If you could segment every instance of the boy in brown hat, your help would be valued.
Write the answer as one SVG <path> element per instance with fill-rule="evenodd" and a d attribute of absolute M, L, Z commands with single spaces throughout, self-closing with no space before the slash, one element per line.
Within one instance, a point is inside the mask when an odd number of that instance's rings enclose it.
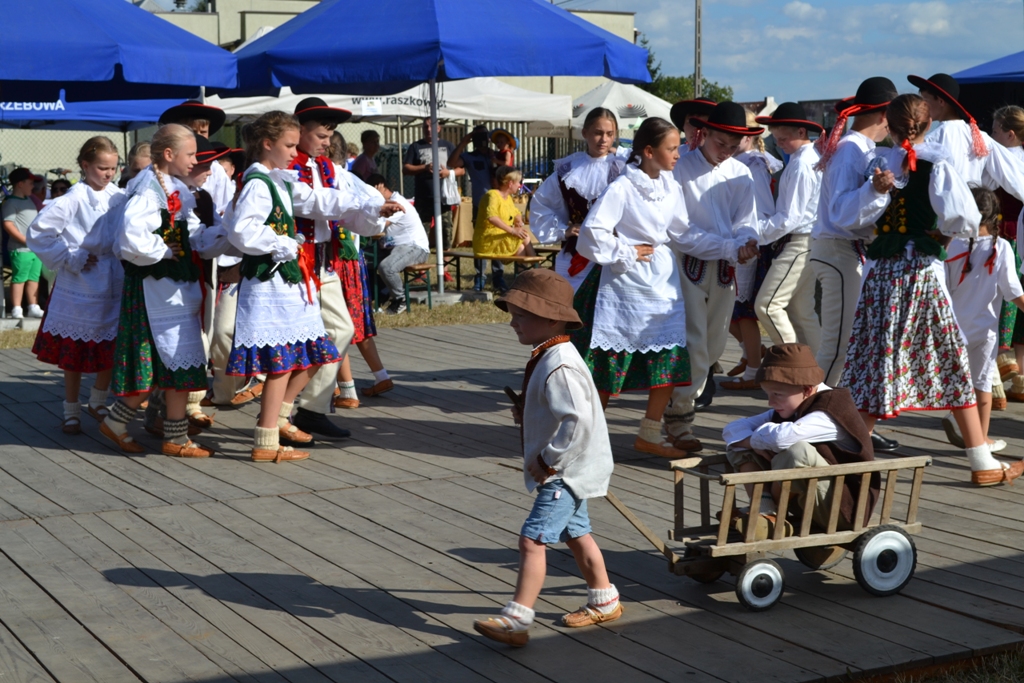
<path fill-rule="evenodd" d="M 847 388 L 831 389 L 823 383 L 825 375 L 808 346 L 801 344 L 784 344 L 771 347 L 763 360 L 757 378 L 768 397 L 770 410 L 761 414 L 733 421 L 722 431 L 730 464 L 740 472 L 815 467 L 874 460 L 874 453 L 870 436 Z M 845 480 L 840 510 L 839 529 L 852 529 L 854 506 L 859 494 L 860 477 L 849 477 Z M 830 481 L 820 481 L 814 496 L 812 519 L 822 530 L 828 527 Z M 781 486 L 777 481 L 761 501 L 761 513 L 773 522 Z M 876 472 L 870 478 L 870 493 L 864 521 L 867 522 L 879 493 L 880 477 Z M 806 481 L 794 481 L 791 490 L 798 502 L 806 490 Z M 748 486 L 748 496 L 754 487 Z"/>
<path fill-rule="evenodd" d="M 534 619 L 534 605 L 542 587 L 546 572 L 545 545 L 564 541 L 571 549 L 588 587 L 588 604 L 562 618 L 563 626 L 579 627 L 618 619 L 622 613 L 617 589 L 609 581 L 602 554 L 591 535 L 586 499 L 605 496 L 613 468 L 613 458 L 600 398 L 587 366 L 565 333 L 567 329 L 579 329 L 583 325 L 573 307 L 573 290 L 570 283 L 550 269 L 535 269 L 518 276 L 508 293 L 494 303 L 512 315 L 511 324 L 521 344 L 533 346 L 532 356 L 526 367 L 522 392 L 512 409 L 514 420 L 521 425 L 526 489 L 538 491 L 534 506 L 523 526 L 519 542 L 520 568 L 515 594 L 498 617 L 474 622 L 474 629 L 489 638 L 520 648 L 528 642 L 528 630 Z"/>

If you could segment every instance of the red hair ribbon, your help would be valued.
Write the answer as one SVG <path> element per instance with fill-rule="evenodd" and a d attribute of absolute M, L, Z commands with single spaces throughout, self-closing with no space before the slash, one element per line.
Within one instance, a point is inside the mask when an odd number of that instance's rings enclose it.
<path fill-rule="evenodd" d="M 170 216 L 170 222 L 172 227 L 176 219 L 177 215 L 182 209 L 182 204 L 180 198 L 180 191 L 175 191 L 167 196 L 167 209 Z"/>
<path fill-rule="evenodd" d="M 584 270 L 589 262 L 588 259 L 577 253 L 573 253 L 568 270 L 569 276 L 575 276 Z"/>
<path fill-rule="evenodd" d="M 908 139 L 904 139 L 900 145 L 906 152 L 907 158 L 907 164 L 910 171 L 917 171 L 917 156 L 913 146 Z"/>
<path fill-rule="evenodd" d="M 995 245 L 997 244 L 998 237 L 994 237 L 993 242 L 993 249 L 991 253 L 987 259 L 984 263 L 984 265 L 987 269 L 989 274 L 992 275 L 993 273 L 997 255 L 997 250 Z"/>
<path fill-rule="evenodd" d="M 300 245 L 297 257 L 298 264 L 306 285 L 308 297 L 308 302 L 312 304 L 312 289 L 309 282 L 313 281 L 319 292 L 321 285 L 315 265 L 315 243 L 309 241 Z"/>
<path fill-rule="evenodd" d="M 980 157 L 987 156 L 989 152 L 981 133 L 974 118 L 970 117 L 968 121 L 971 131 L 973 149 L 975 156 Z"/>

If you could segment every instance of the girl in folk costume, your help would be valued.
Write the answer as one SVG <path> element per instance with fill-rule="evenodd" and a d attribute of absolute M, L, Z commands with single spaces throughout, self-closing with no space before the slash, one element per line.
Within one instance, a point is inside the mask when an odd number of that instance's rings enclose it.
<path fill-rule="evenodd" d="M 354 329 L 352 341 L 364 359 L 375 378 L 374 385 L 363 389 L 364 396 L 374 396 L 392 389 L 393 383 L 382 362 L 374 340 L 377 333 L 373 311 L 372 290 L 359 236 L 345 229 L 345 223 L 340 223 L 337 228 L 338 246 L 338 256 L 335 266 Z M 336 131 L 332 135 L 330 156 L 335 166 L 335 176 L 341 192 L 368 193 L 368 188 L 372 187 L 344 168 L 348 156 L 344 137 Z M 359 407 L 359 400 L 351 367 L 351 354 L 346 354 L 338 368 L 338 392 L 334 399 L 334 408 L 353 409 Z"/>
<path fill-rule="evenodd" d="M 228 220 L 228 240 L 243 256 L 234 341 L 227 372 L 237 376 L 267 374 L 251 459 L 260 462 L 307 459 L 309 453 L 279 446 L 281 437 L 299 443 L 313 440 L 288 422 L 293 402 L 321 365 L 340 362 L 341 356 L 333 341 L 327 336 L 315 292 L 314 265 L 296 237 L 294 214 L 334 220 L 344 212 L 349 197 L 331 188 L 314 189 L 298 179 L 296 172 L 287 170 L 296 157 L 300 126 L 295 116 L 277 110 L 263 115 L 243 130 L 249 159 L 254 160 L 244 175 L 244 185 Z"/>
<path fill-rule="evenodd" d="M 555 258 L 555 271 L 567 279 L 576 291 L 594 268 L 594 264 L 578 254 L 576 246 L 580 228 L 593 204 L 613 180 L 623 172 L 626 161 L 612 152 L 618 138 L 617 119 L 607 108 L 595 107 L 585 117 L 582 132 L 587 148 L 555 162 L 555 173 L 548 177 L 535 192 L 531 201 L 531 228 L 541 244 L 562 242 L 562 250 Z M 594 275 L 595 286 L 600 275 Z"/>
<path fill-rule="evenodd" d="M 602 266 L 597 288 L 578 290 L 577 297 L 588 291 L 593 298 L 580 308 L 591 315 L 583 320 L 591 329 L 589 348 L 581 349 L 605 405 L 609 397 L 624 391 L 649 391 L 647 407 L 634 448 L 640 451 L 674 459 L 686 455 L 661 438 L 661 421 L 674 387 L 690 383 L 689 357 L 686 348 L 686 321 L 677 256 L 668 245 L 682 239 L 689 227 L 681 190 L 670 173 L 679 157 L 679 134 L 674 126 L 661 118 L 648 118 L 639 127 L 625 172 L 612 182 L 591 209 L 580 230 L 577 248 L 582 256 Z"/>
<path fill-rule="evenodd" d="M 213 229 L 207 230 L 194 213 L 195 201 L 185 184 L 174 176 L 187 176 L 195 163 L 196 145 L 194 132 L 176 123 L 160 127 L 151 142 L 152 166 L 138 174 L 129 184 L 115 250 L 121 259 L 125 271 L 115 355 L 113 390 L 118 399 L 101 425 L 101 432 L 126 452 L 139 453 L 145 450 L 127 434 L 127 426 L 150 390 L 163 389 L 167 418 L 163 424 L 163 454 L 180 457 L 208 457 L 214 451 L 189 441 L 186 405 L 189 391 L 205 390 L 207 357 L 202 336 L 200 268 L 194 255 L 211 256 L 218 245 Z"/>
<path fill-rule="evenodd" d="M 735 274 L 737 295 L 729 331 L 740 343 L 742 349 L 741 362 L 728 373 L 730 377 L 739 377 L 721 382 L 721 388 L 734 390 L 755 389 L 760 386 L 756 379 L 762 352 L 761 335 L 754 303 L 771 263 L 774 246 L 765 242 L 760 246 L 758 258 L 736 267 Z M 766 153 L 763 138 L 759 135 L 743 137 L 734 158 L 746 165 L 753 177 L 755 189 L 754 199 L 756 216 L 759 224 L 764 224 L 775 214 L 774 181 L 772 177 L 783 169 L 783 163 L 775 157 Z M 758 124 L 753 113 L 748 110 L 745 115 L 748 128 L 756 128 Z"/>
<path fill-rule="evenodd" d="M 1024 402 L 1024 375 L 1020 374 L 1024 364 L 1024 316 L 1016 314 L 1016 307 L 1005 301 L 1000 317 L 1000 355 L 997 367 L 1002 381 L 1013 378 L 1011 386 L 1006 392 L 1006 399 L 1016 402 Z M 1024 108 L 1010 104 L 994 111 L 992 137 L 1005 148 L 1008 153 L 1024 165 Z M 1011 242 L 1015 249 L 1017 268 L 1021 268 L 1020 250 L 1024 244 L 1024 235 L 1019 233 L 1024 226 L 1024 203 L 1002 188 L 997 188 L 995 192 L 1000 202 L 1002 219 L 1000 226 L 1000 235 Z"/>
<path fill-rule="evenodd" d="M 947 270 L 947 284 L 951 292 L 951 300 L 956 319 L 967 342 L 967 349 L 982 431 L 991 452 L 1005 450 L 1006 441 L 994 441 L 988 438 L 993 396 L 992 388 L 999 349 L 999 318 L 1003 302 L 1024 308 L 1024 293 L 1014 260 L 1013 249 L 1008 241 L 1000 237 L 1000 201 L 992 191 L 976 187 L 972 190 L 981 218 L 978 239 L 955 238 L 948 247 Z M 943 417 L 943 425 L 952 444 L 963 447 L 963 442 L 950 417 Z"/>
<path fill-rule="evenodd" d="M 90 393 L 88 413 L 98 420 L 103 420 L 108 413 L 106 402 L 112 374 L 123 271 L 113 253 L 113 232 L 99 220 L 109 209 L 112 198 L 122 193 L 112 181 L 118 167 L 118 151 L 113 141 L 99 135 L 86 141 L 77 155 L 83 179 L 62 196 L 54 200 L 39 214 L 26 233 L 27 245 L 42 261 L 45 266 L 57 273 L 46 314 L 32 349 L 40 361 L 58 366 L 64 371 L 65 389 L 63 432 L 68 435 L 81 433 L 79 393 L 82 373 L 97 373 L 96 381 Z"/>
<path fill-rule="evenodd" d="M 976 237 L 981 217 L 967 186 L 938 147 L 924 142 L 931 122 L 925 101 L 917 95 L 901 95 L 891 100 L 886 113 L 890 135 L 898 146 L 869 165 L 868 172 L 876 191 L 893 193 L 890 202 L 877 224 L 877 236 L 867 250 L 868 261 L 854 321 L 842 379 L 870 430 L 878 418 L 889 419 L 906 410 L 952 410 L 962 433 L 974 484 L 984 486 L 1012 480 L 1024 472 L 1024 460 L 1007 467 L 993 458 L 983 434 L 970 373 L 968 354 L 947 293 L 942 262 L 946 255 L 943 243 L 953 236 Z M 885 164 L 893 175 L 874 174 L 875 169 Z"/>

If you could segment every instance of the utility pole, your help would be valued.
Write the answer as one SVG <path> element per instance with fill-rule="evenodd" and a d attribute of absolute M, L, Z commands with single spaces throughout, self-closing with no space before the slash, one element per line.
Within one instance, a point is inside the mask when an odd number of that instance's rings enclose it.
<path fill-rule="evenodd" d="M 694 80 L 694 99 L 702 96 L 701 40 L 702 6 L 702 0 L 695 0 L 695 57 Z"/>

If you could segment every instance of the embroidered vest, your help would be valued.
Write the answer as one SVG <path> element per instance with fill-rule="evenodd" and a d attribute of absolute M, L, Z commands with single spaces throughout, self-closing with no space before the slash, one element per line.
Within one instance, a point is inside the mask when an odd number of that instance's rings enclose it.
<path fill-rule="evenodd" d="M 189 240 L 189 233 L 187 220 L 178 216 L 172 225 L 170 218 L 170 213 L 165 209 L 161 209 L 161 226 L 157 232 L 166 244 L 175 243 L 180 245 L 177 255 L 177 260 L 163 259 L 155 264 L 143 266 L 126 261 L 122 261 L 125 274 L 140 278 L 151 277 L 155 279 L 169 278 L 179 282 L 195 282 L 199 280 L 199 269 L 193 258 Z"/>
<path fill-rule="evenodd" d="M 913 240 L 915 249 L 918 253 L 932 256 L 945 260 L 946 254 L 944 247 L 936 238 L 927 232 L 936 230 L 937 215 L 931 206 L 928 194 L 932 163 L 918 158 L 916 171 L 909 171 L 907 184 L 904 188 L 894 190 L 888 207 L 876 224 L 876 239 L 867 247 L 867 257 L 873 259 L 896 257 L 903 253 L 908 242 Z"/>
<path fill-rule="evenodd" d="M 812 412 L 824 412 L 841 428 L 857 441 L 860 446 L 859 452 L 845 450 L 838 442 L 817 443 L 813 444 L 818 453 L 830 464 L 845 464 L 871 461 L 875 460 L 870 435 L 852 399 L 849 389 L 838 388 L 816 393 L 801 403 L 789 420 L 783 420 L 774 412 L 772 421 L 778 423 L 797 420 Z M 844 487 L 840 507 L 839 528 L 851 528 L 857 500 L 860 493 L 860 475 L 844 477 Z M 867 524 L 880 493 L 880 474 L 876 472 L 870 476 L 868 503 L 863 522 Z"/>
<path fill-rule="evenodd" d="M 354 260 L 358 258 L 358 247 L 355 235 L 344 229 L 339 221 L 329 221 L 332 235 L 330 243 L 332 252 L 327 260 L 327 264 L 334 270 L 333 263 L 337 260 Z M 337 189 L 337 181 L 333 162 L 325 156 L 319 156 L 313 161 L 320 178 L 322 187 Z M 314 188 L 313 171 L 308 164 L 309 156 L 300 150 L 293 163 L 292 169 L 298 172 L 300 181 Z M 311 249 L 315 242 L 315 224 L 313 220 L 301 217 L 295 217 L 296 230 L 304 236 Z"/>
<path fill-rule="evenodd" d="M 243 278 L 256 279 L 260 281 L 267 281 L 273 277 L 274 272 L 278 272 L 286 282 L 294 284 L 302 283 L 303 279 L 297 259 L 278 264 L 274 262 L 270 253 L 259 255 L 244 255 L 241 266 L 241 274 Z M 265 182 L 270 189 L 273 205 L 270 213 L 265 223 L 278 235 L 285 235 L 294 238 L 296 234 L 295 222 L 286 209 L 275 184 L 269 176 L 263 173 L 253 172 L 246 176 L 245 182 L 258 181 Z"/>

